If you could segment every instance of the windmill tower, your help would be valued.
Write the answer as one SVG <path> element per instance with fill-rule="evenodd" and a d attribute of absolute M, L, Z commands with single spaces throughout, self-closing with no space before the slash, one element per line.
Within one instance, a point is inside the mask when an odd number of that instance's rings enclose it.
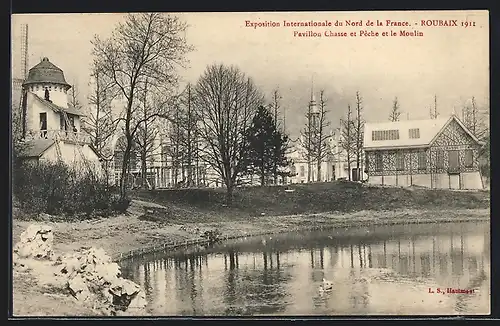
<path fill-rule="evenodd" d="M 12 81 L 12 107 L 13 111 L 12 118 L 13 128 L 24 136 L 25 132 L 25 106 L 23 102 L 25 98 L 25 91 L 22 86 L 27 77 L 29 64 L 28 59 L 28 25 L 26 24 L 21 25 L 20 48 L 20 71 L 16 71 L 16 75 L 13 76 Z"/>

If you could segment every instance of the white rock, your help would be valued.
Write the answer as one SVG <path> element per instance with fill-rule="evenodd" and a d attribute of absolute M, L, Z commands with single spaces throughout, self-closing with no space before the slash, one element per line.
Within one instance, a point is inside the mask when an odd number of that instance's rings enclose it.
<path fill-rule="evenodd" d="M 88 300 L 90 296 L 90 292 L 86 283 L 82 278 L 81 276 L 76 276 L 68 281 L 68 287 L 71 293 L 77 300 L 82 301 Z"/>
<path fill-rule="evenodd" d="M 19 254 L 19 256 L 27 258 L 29 257 L 46 258 L 52 258 L 53 256 L 52 246 L 53 242 L 53 235 L 52 230 L 49 226 L 43 225 L 38 225 L 32 224 L 22 233 L 20 237 L 20 241 L 15 245 L 14 251 Z"/>
<path fill-rule="evenodd" d="M 141 309 L 146 307 L 147 303 L 144 291 L 140 290 L 133 298 L 130 303 L 127 309 L 127 310 L 132 309 Z"/>

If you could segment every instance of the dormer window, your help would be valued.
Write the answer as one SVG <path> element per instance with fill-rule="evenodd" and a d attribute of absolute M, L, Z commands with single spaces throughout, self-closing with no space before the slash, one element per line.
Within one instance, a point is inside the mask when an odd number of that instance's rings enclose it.
<path fill-rule="evenodd" d="M 48 89 L 45 89 L 44 97 L 46 99 L 44 100 L 51 101 L 50 98 L 50 94 Z"/>
<path fill-rule="evenodd" d="M 412 139 L 416 139 L 420 138 L 419 128 L 412 128 L 410 129 L 409 130 L 409 138 Z"/>
<path fill-rule="evenodd" d="M 372 141 L 376 141 L 393 140 L 398 140 L 399 138 L 399 130 L 375 130 L 377 131 L 372 131 Z"/>

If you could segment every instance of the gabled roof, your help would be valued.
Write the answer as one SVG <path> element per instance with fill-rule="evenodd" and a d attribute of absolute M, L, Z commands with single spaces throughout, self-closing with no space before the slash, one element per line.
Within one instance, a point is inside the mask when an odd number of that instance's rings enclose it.
<path fill-rule="evenodd" d="M 48 149 L 54 144 L 54 140 L 48 139 L 33 139 L 35 140 L 30 140 L 25 142 L 20 151 L 19 156 L 24 158 L 35 157 L 39 157 Z"/>
<path fill-rule="evenodd" d="M 441 132 L 451 121 L 455 120 L 476 142 L 480 143 L 476 137 L 471 133 L 455 115 L 449 117 L 436 119 L 414 120 L 407 120 L 392 122 L 365 123 L 364 132 L 364 150 L 374 149 L 395 148 L 404 148 L 413 147 L 411 148 L 427 147 L 431 145 Z M 385 131 L 388 130 L 399 130 L 399 139 L 395 140 L 382 140 L 376 141 L 372 140 L 372 131 Z M 419 129 L 419 138 L 410 138 L 410 129 Z"/>
<path fill-rule="evenodd" d="M 59 112 L 64 111 L 67 113 L 79 116 L 85 116 L 85 114 L 84 114 L 75 108 L 71 106 L 68 105 L 68 108 L 62 107 L 55 104 L 42 98 L 34 93 L 29 93 L 35 96 L 34 97 L 42 103 L 42 104 L 56 112 Z"/>

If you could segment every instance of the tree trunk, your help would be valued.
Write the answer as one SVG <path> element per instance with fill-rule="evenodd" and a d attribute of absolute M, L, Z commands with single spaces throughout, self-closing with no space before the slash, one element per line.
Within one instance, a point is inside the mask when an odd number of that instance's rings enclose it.
<path fill-rule="evenodd" d="M 234 186 L 232 183 L 232 182 L 226 180 L 226 202 L 227 206 L 231 206 L 233 197 L 233 190 Z"/>
<path fill-rule="evenodd" d="M 308 157 L 308 163 L 307 161 L 308 167 L 308 182 L 311 182 L 311 178 L 312 180 L 311 176 L 312 172 L 311 161 L 310 157 Z"/>
<path fill-rule="evenodd" d="M 263 164 L 262 163 L 260 170 L 260 182 L 262 188 L 265 184 L 265 173 Z"/>
<path fill-rule="evenodd" d="M 349 152 L 347 155 L 348 175 L 348 180 L 351 181 L 351 156 Z"/>
<path fill-rule="evenodd" d="M 278 176 L 277 171 L 277 162 L 279 158 L 278 157 L 278 153 L 276 149 L 274 150 L 273 169 L 273 184 L 276 185 L 277 185 Z"/>
<path fill-rule="evenodd" d="M 123 157 L 122 168 L 120 179 L 120 200 L 122 200 L 126 199 L 126 192 L 127 188 L 126 181 L 129 163 L 131 148 L 129 141 L 125 149 Z"/>
<path fill-rule="evenodd" d="M 144 148 L 141 154 L 141 165 L 142 183 L 142 187 L 143 189 L 147 189 L 147 167 L 146 156 L 145 148 Z"/>
<path fill-rule="evenodd" d="M 173 166 L 173 179 L 174 187 L 177 187 L 178 179 L 178 174 L 179 166 L 177 158 L 176 157 L 173 161 L 172 168 Z"/>
<path fill-rule="evenodd" d="M 321 159 L 318 159 L 317 166 L 317 178 L 319 182 L 323 181 L 321 179 L 321 170 L 322 172 L 321 167 Z"/>
<path fill-rule="evenodd" d="M 358 148 L 356 155 L 356 171 L 357 181 L 361 180 L 360 179 L 360 153 Z"/>

